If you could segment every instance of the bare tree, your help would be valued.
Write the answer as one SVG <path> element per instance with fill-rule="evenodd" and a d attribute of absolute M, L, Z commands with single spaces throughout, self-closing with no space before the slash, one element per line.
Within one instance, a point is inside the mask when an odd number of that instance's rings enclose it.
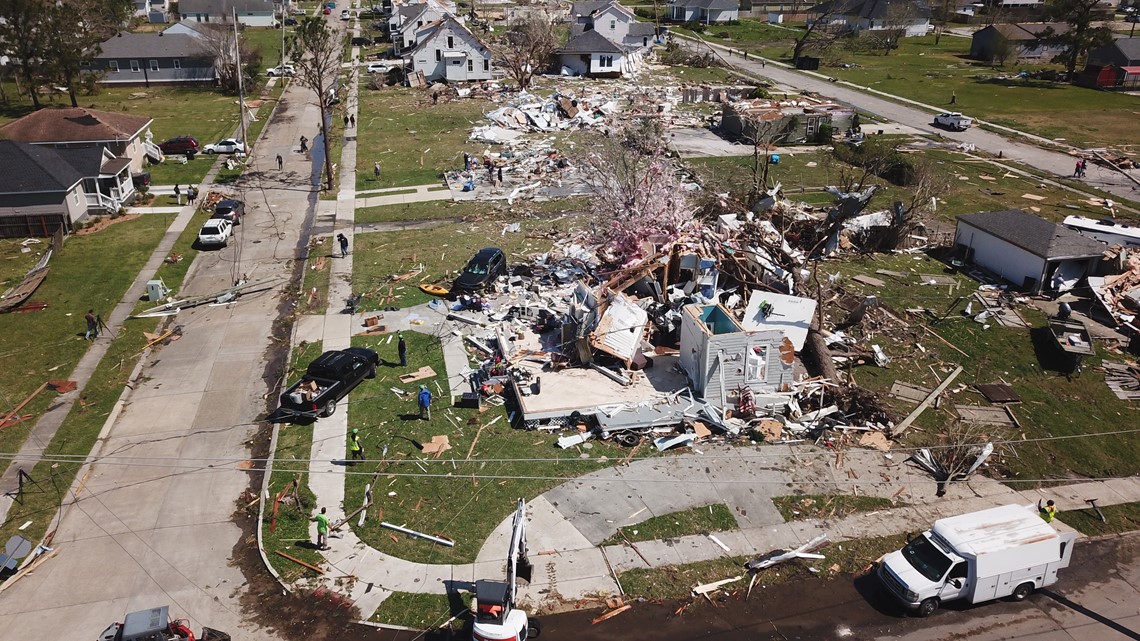
<path fill-rule="evenodd" d="M 609 260 L 624 264 L 642 256 L 642 245 L 651 236 L 663 242 L 675 239 L 693 223 L 693 211 L 676 175 L 677 168 L 667 156 L 661 124 L 657 120 L 643 119 L 622 125 L 575 159 L 579 174 L 593 192 L 589 210 L 594 222 L 592 232 L 596 241 L 606 248 Z"/>
<path fill-rule="evenodd" d="M 808 51 L 823 51 L 837 39 L 837 32 L 829 26 L 836 11 L 843 3 L 836 0 L 831 2 L 826 2 L 820 5 L 820 12 L 812 20 L 807 23 L 805 32 L 796 38 L 792 55 L 793 64 L 797 63 L 802 55 Z"/>
<path fill-rule="evenodd" d="M 934 162 L 924 158 L 912 159 L 907 182 L 905 200 L 896 201 L 891 223 L 879 238 L 878 249 L 888 251 L 898 248 L 905 239 L 919 227 L 921 213 L 928 210 L 933 211 L 935 199 L 949 192 L 952 186 L 952 180 L 949 172 Z"/>
<path fill-rule="evenodd" d="M 941 36 L 945 29 L 947 24 L 951 19 L 955 11 L 957 4 L 956 0 L 938 0 L 938 4 L 933 8 L 932 17 L 935 28 L 934 32 L 935 36 L 935 45 L 939 44 Z"/>
<path fill-rule="evenodd" d="M 896 0 L 888 4 L 882 19 L 883 29 L 871 32 L 874 39 L 883 49 L 884 55 L 888 55 L 892 49 L 897 48 L 900 39 L 905 36 L 908 27 L 918 15 L 917 6 L 912 2 L 900 2 Z"/>
<path fill-rule="evenodd" d="M 1003 66 L 1018 59 L 1020 51 L 1020 45 L 1016 42 L 1000 35 L 995 41 L 991 53 L 991 61 Z"/>
<path fill-rule="evenodd" d="M 211 24 L 202 24 L 194 26 L 203 36 L 200 41 L 212 58 L 219 85 L 223 90 L 232 93 L 238 93 L 238 73 L 242 74 L 242 81 L 247 88 L 252 86 L 256 81 L 262 53 L 247 46 L 243 34 L 239 34 L 236 40 L 233 25 Z"/>
<path fill-rule="evenodd" d="M 293 49 L 293 60 L 296 70 L 295 81 L 314 92 L 320 111 L 326 181 L 326 189 L 332 189 L 335 183 L 331 160 L 331 152 L 328 129 L 331 115 L 331 108 L 337 99 L 336 88 L 339 73 L 343 36 L 330 28 L 324 19 L 316 17 L 307 17 L 297 26 L 295 34 L 296 45 Z"/>
<path fill-rule="evenodd" d="M 540 15 L 532 13 L 513 22 L 505 33 L 491 44 L 491 50 L 498 63 L 508 76 L 518 84 L 520 91 L 528 88 L 534 76 L 549 65 L 552 56 L 559 45 L 551 22 Z"/>

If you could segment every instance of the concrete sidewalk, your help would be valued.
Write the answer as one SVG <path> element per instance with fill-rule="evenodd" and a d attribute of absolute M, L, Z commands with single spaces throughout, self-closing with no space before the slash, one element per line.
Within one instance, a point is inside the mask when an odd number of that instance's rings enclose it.
<path fill-rule="evenodd" d="M 363 208 L 440 200 L 452 200 L 452 192 L 444 186 L 433 184 L 360 191 L 356 193 L 355 207 Z M 349 166 L 346 160 L 344 162 L 345 168 Z M 353 181 L 355 181 L 355 171 L 353 171 Z M 355 148 L 355 140 L 352 144 Z M 355 162 L 355 153 L 353 157 Z"/>

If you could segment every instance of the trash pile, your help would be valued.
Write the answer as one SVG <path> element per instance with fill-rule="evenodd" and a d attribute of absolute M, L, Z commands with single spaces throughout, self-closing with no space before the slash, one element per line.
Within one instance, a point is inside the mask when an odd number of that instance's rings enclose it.
<path fill-rule="evenodd" d="M 1129 256 L 1125 259 L 1122 273 L 1101 277 L 1089 277 L 1089 283 L 1098 301 L 1117 324 L 1128 328 L 1133 332 L 1140 333 L 1140 322 L 1137 322 L 1137 316 L 1140 312 L 1140 252 L 1128 252 Z"/>

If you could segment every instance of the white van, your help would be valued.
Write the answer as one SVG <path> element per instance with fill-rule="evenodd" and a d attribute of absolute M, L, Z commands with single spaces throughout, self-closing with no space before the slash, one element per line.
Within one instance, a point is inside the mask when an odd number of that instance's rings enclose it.
<path fill-rule="evenodd" d="M 923 617 L 932 614 L 943 602 L 968 598 L 972 604 L 1009 596 L 1020 602 L 1036 589 L 1055 584 L 1058 570 L 1069 566 L 1075 534 L 1059 532 L 1041 518 L 1034 506 L 1009 505 L 937 520 L 932 529 L 913 539 L 903 549 L 886 555 L 878 569 L 878 576 L 888 590 L 906 607 Z"/>

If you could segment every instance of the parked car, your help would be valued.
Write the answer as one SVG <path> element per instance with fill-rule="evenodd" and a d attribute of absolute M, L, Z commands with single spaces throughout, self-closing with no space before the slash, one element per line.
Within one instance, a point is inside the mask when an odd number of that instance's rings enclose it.
<path fill-rule="evenodd" d="M 959 131 L 964 131 L 968 129 L 972 126 L 972 119 L 964 116 L 960 113 L 956 112 L 938 114 L 934 119 L 934 124 L 954 130 Z"/>
<path fill-rule="evenodd" d="M 295 75 L 295 69 L 293 65 L 289 64 L 283 64 L 266 70 L 266 75 L 270 77 L 281 76 L 291 77 L 291 76 Z"/>
<path fill-rule="evenodd" d="M 327 2 L 324 6 L 326 8 L 331 10 L 336 8 L 336 3 L 334 2 Z"/>
<path fill-rule="evenodd" d="M 343 350 L 325 352 L 309 364 L 303 377 L 284 391 L 280 398 L 280 414 L 286 416 L 315 418 L 331 416 L 335 411 L 337 402 L 343 399 L 366 378 L 374 378 L 380 360 L 377 353 L 369 348 L 351 347 Z"/>
<path fill-rule="evenodd" d="M 323 9 L 323 14 L 326 15 L 330 15 L 332 12 L 332 10 L 326 7 L 327 8 Z"/>
<path fill-rule="evenodd" d="M 342 20 L 350 20 L 352 17 L 351 11 L 347 9 L 341 11 L 340 18 Z"/>
<path fill-rule="evenodd" d="M 286 26 L 295 26 L 299 23 L 298 22 L 295 18 L 290 17 L 285 19 L 284 24 Z"/>
<path fill-rule="evenodd" d="M 224 199 L 216 203 L 211 219 L 224 219 L 236 226 L 241 224 L 241 220 L 245 213 L 245 207 L 242 201 L 231 199 Z"/>
<path fill-rule="evenodd" d="M 219 245 L 223 247 L 227 246 L 233 231 L 233 224 L 228 220 L 221 218 L 211 218 L 205 222 L 198 235 L 198 242 L 200 246 L 212 246 Z"/>
<path fill-rule="evenodd" d="M 365 37 L 358 37 L 360 36 L 351 38 L 351 46 L 370 46 L 372 43 L 372 39 Z"/>
<path fill-rule="evenodd" d="M 303 16 L 307 15 L 307 11 L 304 9 L 298 8 L 294 8 L 292 11 L 292 15 L 297 16 Z"/>
<path fill-rule="evenodd" d="M 507 274 L 507 265 L 505 255 L 500 248 L 484 248 L 475 254 L 461 274 L 457 278 L 450 291 L 451 296 L 478 292 L 484 289 L 500 276 Z"/>
<path fill-rule="evenodd" d="M 189 151 L 195 152 L 199 151 L 199 143 L 194 137 L 188 136 L 175 137 L 159 143 L 159 147 L 164 154 L 183 154 Z"/>
<path fill-rule="evenodd" d="M 209 154 L 222 153 L 226 154 L 245 153 L 246 149 L 243 141 L 232 138 L 228 138 L 215 143 L 206 145 L 203 149 L 204 153 Z"/>
<path fill-rule="evenodd" d="M 367 72 L 371 74 L 387 74 L 394 68 L 387 63 L 379 62 L 368 63 Z"/>

